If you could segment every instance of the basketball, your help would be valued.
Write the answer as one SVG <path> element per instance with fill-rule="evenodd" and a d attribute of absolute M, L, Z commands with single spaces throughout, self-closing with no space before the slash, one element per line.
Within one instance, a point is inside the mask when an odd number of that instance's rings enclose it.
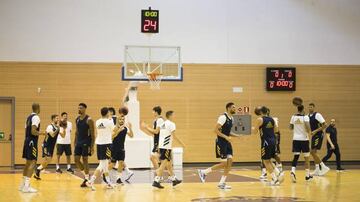
<path fill-rule="evenodd" d="M 292 100 L 292 102 L 294 106 L 298 106 L 304 103 L 303 102 L 303 101 L 301 97 L 294 97 Z"/>
<path fill-rule="evenodd" d="M 125 115 L 127 115 L 129 111 L 127 107 L 122 107 L 120 108 L 119 109 L 119 113 Z"/>
<path fill-rule="evenodd" d="M 257 106 L 254 110 L 254 112 L 257 116 L 261 115 L 261 106 Z"/>
<path fill-rule="evenodd" d="M 60 127 L 66 128 L 67 126 L 67 121 L 65 121 L 61 120 L 59 126 L 60 124 Z"/>

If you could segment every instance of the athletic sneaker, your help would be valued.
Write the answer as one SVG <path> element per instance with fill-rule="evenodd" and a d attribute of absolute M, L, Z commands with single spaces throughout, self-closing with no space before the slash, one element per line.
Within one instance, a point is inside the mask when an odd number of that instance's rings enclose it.
<path fill-rule="evenodd" d="M 22 190 L 23 193 L 35 193 L 38 191 L 35 189 L 30 186 L 24 186 Z"/>
<path fill-rule="evenodd" d="M 165 188 L 158 182 L 154 181 L 152 185 L 153 187 L 157 187 L 157 188 L 161 189 Z"/>
<path fill-rule="evenodd" d="M 330 168 L 326 166 L 323 166 L 319 173 L 319 176 L 324 176 L 328 171 L 329 173 Z"/>
<path fill-rule="evenodd" d="M 320 170 L 316 169 L 309 175 L 314 176 L 319 176 L 320 174 Z"/>
<path fill-rule="evenodd" d="M 259 178 L 261 180 L 262 180 L 266 181 L 267 179 L 267 173 L 262 173 Z"/>
<path fill-rule="evenodd" d="M 181 180 L 176 179 L 172 181 L 172 186 L 174 187 L 182 182 Z"/>
<path fill-rule="evenodd" d="M 117 184 L 122 185 L 123 185 L 123 183 L 121 179 L 122 178 L 118 178 L 116 182 Z"/>
<path fill-rule="evenodd" d="M 130 171 L 129 171 L 126 176 L 125 179 L 125 181 L 129 181 L 130 179 L 134 174 L 134 172 Z"/>
<path fill-rule="evenodd" d="M 96 189 L 93 182 L 92 184 L 91 182 L 86 180 L 85 185 L 87 187 L 91 188 L 92 191 L 95 191 Z"/>
<path fill-rule="evenodd" d="M 296 183 L 296 176 L 294 172 L 292 172 L 290 173 L 291 177 L 293 183 Z"/>
<path fill-rule="evenodd" d="M 337 168 L 336 171 L 339 172 L 344 172 L 345 170 L 346 169 L 339 167 L 341 168 Z"/>
<path fill-rule="evenodd" d="M 59 168 L 60 169 L 56 169 L 56 173 L 62 174 L 63 173 L 61 169 Z"/>
<path fill-rule="evenodd" d="M 87 182 L 88 184 L 88 180 L 84 179 L 84 180 L 80 186 L 81 187 L 83 188 L 88 187 Z"/>
<path fill-rule="evenodd" d="M 227 189 L 231 189 L 231 186 L 227 185 L 225 184 L 227 183 L 220 183 L 222 184 L 218 184 L 218 188 L 221 189 L 226 190 Z"/>
<path fill-rule="evenodd" d="M 305 176 L 305 180 L 308 181 L 309 181 L 314 177 L 310 175 L 311 176 Z"/>
<path fill-rule="evenodd" d="M 279 180 L 277 179 L 272 179 L 269 185 L 272 186 L 276 186 L 280 184 Z"/>
<path fill-rule="evenodd" d="M 206 182 L 205 181 L 206 175 L 203 171 L 204 170 L 198 169 L 197 172 L 198 170 L 198 175 L 202 183 Z"/>
<path fill-rule="evenodd" d="M 72 173 L 70 174 L 74 174 L 74 170 L 71 168 L 70 168 L 66 170 L 68 171 L 66 172 Z"/>
<path fill-rule="evenodd" d="M 40 170 L 36 168 L 35 171 L 34 178 L 38 180 L 41 180 L 40 175 L 41 170 Z"/>

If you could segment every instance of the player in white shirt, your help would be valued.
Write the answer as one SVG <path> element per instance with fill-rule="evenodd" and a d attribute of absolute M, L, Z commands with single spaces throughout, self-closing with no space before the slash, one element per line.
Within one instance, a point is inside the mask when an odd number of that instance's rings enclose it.
<path fill-rule="evenodd" d="M 112 132 L 113 132 L 115 126 L 114 125 L 113 121 L 109 119 L 109 111 L 107 107 L 103 107 L 101 110 L 101 118 L 97 120 L 95 125 L 96 129 L 96 136 L 95 143 L 97 146 L 97 157 L 99 161 L 99 164 L 91 178 L 89 182 L 87 182 L 87 186 L 92 188 L 92 190 L 95 190 L 94 183 L 95 179 L 99 177 L 103 171 L 105 176 L 107 185 L 106 187 L 109 188 L 113 188 L 113 186 L 110 181 L 109 174 L 108 166 L 109 164 L 109 159 L 111 159 Z"/>
<path fill-rule="evenodd" d="M 62 173 L 61 169 L 60 168 L 60 158 L 63 153 L 65 153 L 66 157 L 67 165 L 67 172 L 68 172 L 73 174 L 74 172 L 72 168 L 71 167 L 71 157 L 72 153 L 71 146 L 71 140 L 72 124 L 68 119 L 68 115 L 65 111 L 61 113 L 61 117 L 60 126 L 61 126 L 60 131 L 62 134 L 65 130 L 65 135 L 64 137 L 60 136 L 58 136 L 57 141 L 57 153 L 56 172 L 58 173 Z"/>
<path fill-rule="evenodd" d="M 182 182 L 182 181 L 177 179 L 173 171 L 172 163 L 171 162 L 172 156 L 171 151 L 172 153 L 172 146 L 173 138 L 179 142 L 183 147 L 185 147 L 184 143 L 179 139 L 177 137 L 175 134 L 176 126 L 174 122 L 173 123 L 174 116 L 174 112 L 172 111 L 168 111 L 167 113 L 166 111 L 166 116 L 167 120 L 160 126 L 159 147 L 161 165 L 160 166 L 156 173 L 156 175 L 153 183 L 152 186 L 162 189 L 164 188 L 160 183 L 161 177 L 166 166 L 166 168 L 168 168 L 169 173 L 172 183 L 173 187 Z"/>
<path fill-rule="evenodd" d="M 310 121 L 309 117 L 305 115 L 304 109 L 304 105 L 299 105 L 298 107 L 297 105 L 298 112 L 299 113 L 295 114 L 291 117 L 290 124 L 290 128 L 293 132 L 293 144 L 292 149 L 294 156 L 292 163 L 291 176 L 293 182 L 295 183 L 296 181 L 296 175 L 295 175 L 297 163 L 299 158 L 300 154 L 303 153 L 305 161 L 305 169 L 306 173 L 305 180 L 308 181 L 312 179 L 312 177 L 310 174 L 310 161 L 309 163 L 310 150 L 309 146 L 310 144 L 309 139 L 309 135 L 311 131 L 310 126 Z"/>

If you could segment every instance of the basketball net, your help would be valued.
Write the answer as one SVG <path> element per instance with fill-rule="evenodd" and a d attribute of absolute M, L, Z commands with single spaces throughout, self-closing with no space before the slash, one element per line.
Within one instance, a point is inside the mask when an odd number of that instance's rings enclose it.
<path fill-rule="evenodd" d="M 148 79 L 150 84 L 150 89 L 155 90 L 159 90 L 160 88 L 162 74 L 158 73 L 151 72 L 147 74 Z"/>

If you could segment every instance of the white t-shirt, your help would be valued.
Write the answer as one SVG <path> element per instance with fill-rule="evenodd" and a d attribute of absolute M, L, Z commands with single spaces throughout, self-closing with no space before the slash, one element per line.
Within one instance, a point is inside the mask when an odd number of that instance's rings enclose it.
<path fill-rule="evenodd" d="M 35 127 L 39 127 L 40 121 L 40 119 L 38 115 L 34 115 L 36 116 L 33 116 L 31 122 L 32 120 L 32 125 L 37 126 Z M 26 127 L 26 120 L 25 122 L 25 129 Z M 32 113 L 30 114 L 34 114 L 36 113 Z"/>
<path fill-rule="evenodd" d="M 223 114 L 219 116 L 217 123 L 221 125 L 221 126 L 225 124 L 223 123 L 225 123 L 227 118 L 226 118 L 225 114 Z M 230 115 L 225 112 L 228 117 L 232 120 L 232 116 Z"/>
<path fill-rule="evenodd" d="M 279 121 L 277 117 L 272 117 L 274 121 L 276 127 L 279 127 Z"/>
<path fill-rule="evenodd" d="M 293 134 L 293 140 L 297 140 L 302 141 L 309 140 L 308 133 L 306 130 L 305 122 L 308 122 L 308 124 L 310 120 L 308 116 L 304 115 L 296 115 L 298 114 L 291 116 L 290 124 L 292 124 L 294 125 Z"/>
<path fill-rule="evenodd" d="M 169 120 L 166 120 L 160 127 L 159 144 L 159 148 L 164 149 L 171 149 L 172 147 L 172 143 L 173 139 L 171 135 L 173 131 L 177 130 L 176 129 L 176 127 L 175 123 Z"/>
<path fill-rule="evenodd" d="M 59 133 L 57 140 L 57 144 L 71 144 L 71 137 L 72 127 L 72 123 L 68 121 L 67 122 L 67 126 L 65 131 L 65 135 L 64 139 Z M 63 133 L 64 131 L 63 127 L 60 127 L 60 133 Z"/>
<path fill-rule="evenodd" d="M 112 132 L 115 126 L 112 120 L 105 118 L 101 118 L 96 121 L 96 129 L 97 135 L 95 140 L 95 144 L 101 145 L 106 144 L 111 144 L 112 142 Z"/>
<path fill-rule="evenodd" d="M 53 129 L 53 127 L 51 123 L 50 125 L 48 125 L 46 129 L 46 133 L 50 133 L 54 132 Z"/>
<path fill-rule="evenodd" d="M 156 119 L 156 128 L 159 127 L 161 127 L 164 123 L 164 119 L 161 117 L 160 117 Z"/>

